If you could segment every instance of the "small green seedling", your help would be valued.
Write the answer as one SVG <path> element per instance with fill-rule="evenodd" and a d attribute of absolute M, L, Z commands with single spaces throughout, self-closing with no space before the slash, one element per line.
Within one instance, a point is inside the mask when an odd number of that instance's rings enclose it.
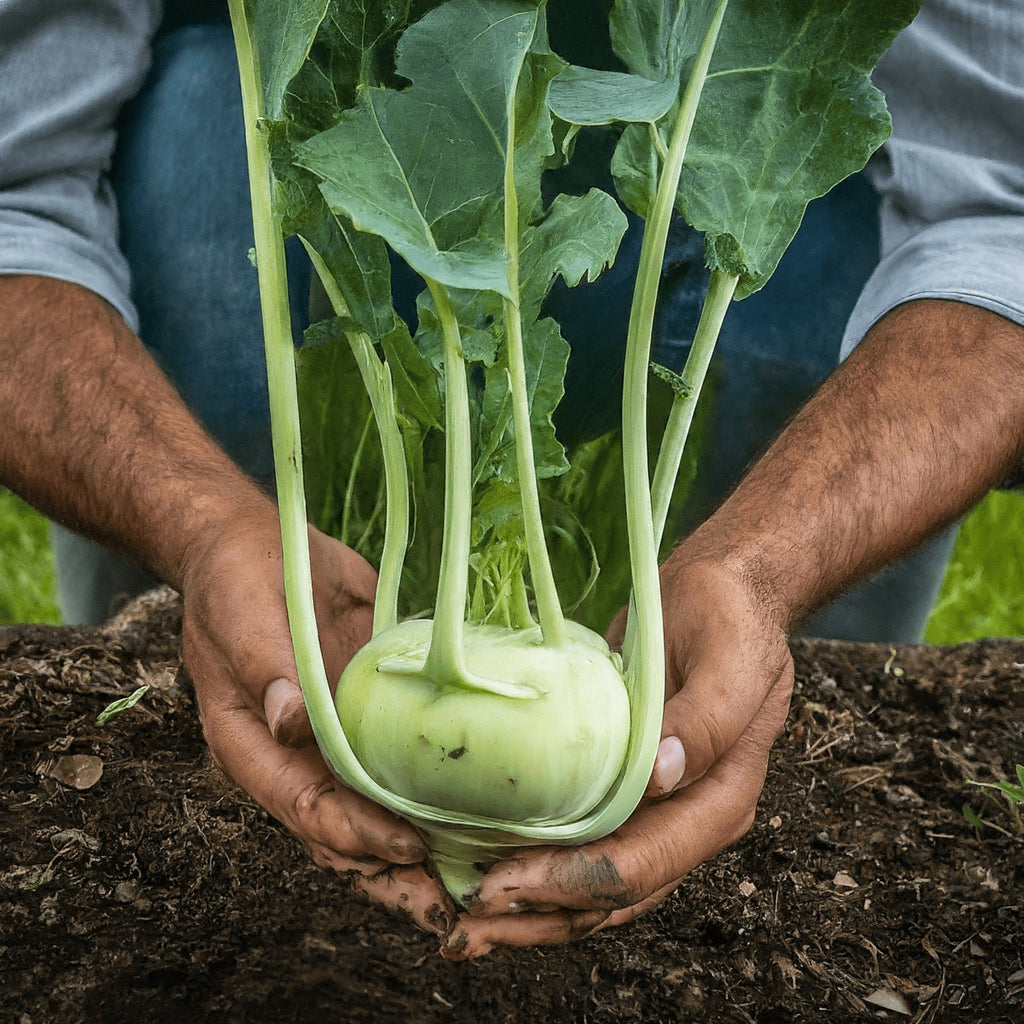
<path fill-rule="evenodd" d="M 995 802 L 1007 812 L 1014 828 L 1013 832 L 990 821 L 985 820 L 982 813 L 974 810 L 970 804 L 964 804 L 963 813 L 968 823 L 980 830 L 984 825 L 1008 836 L 1024 835 L 1024 819 L 1022 819 L 1022 808 L 1024 808 L 1024 765 L 1016 764 L 1016 781 L 979 782 L 971 779 L 965 780 L 965 784 L 980 789 L 987 798 Z"/>
<path fill-rule="evenodd" d="M 96 725 L 103 725 L 138 703 L 148 690 L 148 685 L 139 686 L 131 695 L 115 701 L 107 705 L 96 718 Z"/>

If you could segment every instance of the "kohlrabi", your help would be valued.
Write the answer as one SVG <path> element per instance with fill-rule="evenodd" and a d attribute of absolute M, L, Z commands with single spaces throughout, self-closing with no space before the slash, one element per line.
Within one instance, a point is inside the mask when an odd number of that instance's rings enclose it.
<path fill-rule="evenodd" d="M 587 842 L 619 827 L 642 797 L 660 737 L 666 673 L 657 553 L 682 448 L 719 327 L 730 302 L 761 287 L 794 235 L 807 202 L 861 166 L 889 132 L 886 106 L 867 76 L 891 39 L 917 9 L 914 1 L 617 0 L 610 33 L 624 72 L 569 67 L 548 47 L 544 4 L 509 0 L 395 0 L 387 4 L 331 0 L 230 0 L 242 84 L 270 389 L 289 616 L 303 690 L 318 743 L 343 782 L 410 820 L 426 833 L 445 884 L 457 899 L 473 891 L 483 866 L 522 844 Z M 561 396 L 568 346 L 541 306 L 554 280 L 595 279 L 612 260 L 627 222 L 615 199 L 601 191 L 545 198 L 541 178 L 571 151 L 576 132 L 607 124 L 624 125 L 613 165 L 620 200 L 646 219 L 624 367 L 622 448 L 632 593 L 622 658 L 598 635 L 566 619 L 550 557 L 538 481 L 569 466 L 550 419 Z M 387 502 L 373 635 L 333 689 L 321 661 L 310 582 L 295 369 L 282 243 L 291 234 L 304 243 L 334 314 L 309 332 L 307 344 L 341 339 L 349 346 L 369 397 L 383 455 Z M 660 368 L 678 396 L 651 482 L 647 444 L 647 392 L 653 319 L 669 222 L 675 210 L 704 235 L 712 282 L 690 357 L 682 372 Z M 444 431 L 443 537 L 431 618 L 399 619 L 399 590 L 416 502 L 408 482 L 422 480 L 424 440 Z M 414 334 L 393 307 L 390 253 L 403 259 L 422 282 Z"/>

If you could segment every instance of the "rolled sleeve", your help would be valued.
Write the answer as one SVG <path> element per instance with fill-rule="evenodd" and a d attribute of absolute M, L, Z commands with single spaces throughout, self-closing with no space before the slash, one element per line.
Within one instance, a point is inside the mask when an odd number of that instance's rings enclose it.
<path fill-rule="evenodd" d="M 108 179 L 116 141 L 116 121 L 123 106 L 140 87 L 149 63 L 149 45 L 159 19 L 160 5 L 154 0 L 109 0 L 86 4 L 71 0 L 0 0 L 0 274 L 30 273 L 68 281 L 87 287 L 111 303 L 134 328 L 138 322 L 131 300 L 128 268 L 118 248 L 117 208 Z"/>
<path fill-rule="evenodd" d="M 1024 326 L 1024 217 L 977 216 L 944 220 L 917 231 L 882 259 L 865 286 L 850 318 L 844 335 L 842 355 L 846 355 L 884 315 L 903 303 L 919 299 L 949 299 L 985 308 Z"/>
<path fill-rule="evenodd" d="M 1009 0 L 928 0 L 915 21 L 898 37 L 876 72 L 876 82 L 886 95 L 893 117 L 893 137 L 867 168 L 880 195 L 881 260 L 857 302 L 844 335 L 842 353 L 844 357 L 885 314 L 904 302 L 925 298 L 951 299 L 983 307 L 1024 325 L 1024 131 L 1024 24 L 1018 4 Z"/>

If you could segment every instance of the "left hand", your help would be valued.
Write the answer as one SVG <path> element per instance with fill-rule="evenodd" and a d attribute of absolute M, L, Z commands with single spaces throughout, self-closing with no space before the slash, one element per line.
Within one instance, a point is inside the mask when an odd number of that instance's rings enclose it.
<path fill-rule="evenodd" d="M 647 798 L 616 832 L 581 847 L 526 847 L 488 872 L 468 913 L 461 916 L 441 951 L 452 959 L 475 959 L 496 947 L 560 943 L 637 918 L 671 893 L 688 872 L 749 831 L 766 773 L 770 748 L 784 725 L 793 683 L 793 665 L 784 633 L 760 605 L 757 590 L 722 566 L 707 560 L 673 565 L 671 560 L 662 571 L 666 594 L 668 692 L 662 741 Z M 685 617 L 671 609 L 689 609 Z"/>
<path fill-rule="evenodd" d="M 348 789 L 334 777 L 315 743 L 299 685 L 284 601 L 279 527 L 276 512 L 267 509 L 236 520 L 196 557 L 182 587 L 185 606 L 182 653 L 194 684 L 204 732 L 215 762 L 239 785 L 306 845 L 316 863 L 349 876 L 355 887 L 374 900 L 407 912 L 422 928 L 443 933 L 451 923 L 450 901 L 425 869 L 426 849 L 416 830 L 385 809 Z M 310 530 L 310 562 L 321 645 L 328 677 L 336 680 L 352 655 L 369 636 L 376 575 L 370 566 L 352 550 L 315 530 Z"/>

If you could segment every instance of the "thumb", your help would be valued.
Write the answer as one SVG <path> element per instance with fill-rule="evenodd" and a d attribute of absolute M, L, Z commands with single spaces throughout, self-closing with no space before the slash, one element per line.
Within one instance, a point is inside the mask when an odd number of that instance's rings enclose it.
<path fill-rule="evenodd" d="M 268 684 L 263 695 L 263 708 L 268 727 L 275 741 L 280 745 L 288 747 L 302 747 L 310 744 L 315 740 L 300 687 L 291 679 L 279 676 Z"/>
<path fill-rule="evenodd" d="M 657 799 L 669 795 L 681 786 L 686 766 L 686 753 L 680 738 L 675 735 L 667 735 L 660 741 L 655 762 L 645 795 L 650 798 Z"/>

